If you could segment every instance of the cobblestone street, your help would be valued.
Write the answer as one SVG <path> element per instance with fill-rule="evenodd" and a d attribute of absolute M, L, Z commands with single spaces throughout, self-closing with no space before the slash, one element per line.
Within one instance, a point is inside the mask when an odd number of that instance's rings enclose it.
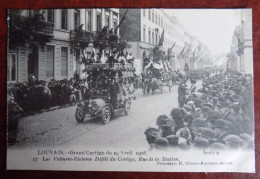
<path fill-rule="evenodd" d="M 111 120 L 109 124 L 103 125 L 102 121 L 97 118 L 89 120 L 86 117 L 84 122 L 80 124 L 77 123 L 74 116 L 76 105 L 27 117 L 20 119 L 17 138 L 17 142 L 14 146 L 10 146 L 10 148 L 15 147 L 28 147 L 32 148 L 37 147 L 62 147 L 83 146 L 102 147 L 106 146 L 113 147 L 117 147 L 138 146 L 143 147 L 146 145 L 144 132 L 147 127 L 152 127 L 156 125 L 156 119 L 159 115 L 164 114 L 169 115 L 172 108 L 177 107 L 178 106 L 177 97 L 178 95 L 177 90 L 178 86 L 176 85 L 172 87 L 172 92 L 168 92 L 168 88 L 164 87 L 164 92 L 162 95 L 159 91 L 154 95 L 150 94 L 144 97 L 140 88 L 136 92 L 137 99 L 133 101 L 131 111 L 128 116 L 123 115 L 117 116 Z"/>
<path fill-rule="evenodd" d="M 50 171 L 109 171 L 118 172 L 122 171 L 133 172 L 191 172 L 212 173 L 216 172 L 237 173 L 256 173 L 256 141 L 258 137 L 255 122 L 257 118 L 255 80 L 258 76 L 254 73 L 258 65 L 254 66 L 255 48 L 258 36 L 255 22 L 256 12 L 253 3 L 241 6 L 229 4 L 228 8 L 216 9 L 146 8 L 118 8 L 114 7 L 106 8 L 91 5 L 84 7 L 57 8 L 50 6 L 36 6 L 29 2 L 26 9 L 7 8 L 4 13 L 6 30 L 5 57 L 4 81 L 6 88 L 3 92 L 6 105 L 3 109 L 5 116 L 4 135 L 6 139 L 3 161 L 7 176 L 9 170 Z M 21 178 L 15 171 L 14 175 Z M 73 174 L 73 178 L 79 178 Z"/>

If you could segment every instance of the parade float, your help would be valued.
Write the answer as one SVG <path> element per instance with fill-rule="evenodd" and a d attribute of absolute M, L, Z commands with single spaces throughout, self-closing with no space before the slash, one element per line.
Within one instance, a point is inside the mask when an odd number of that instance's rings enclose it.
<path fill-rule="evenodd" d="M 76 122 L 82 123 L 87 115 L 87 117 L 89 119 L 100 117 L 105 125 L 110 121 L 112 117 L 120 114 L 128 115 L 131 108 L 131 100 L 135 98 L 133 86 L 135 69 L 133 68 L 132 59 L 127 58 L 126 49 L 130 46 L 127 43 L 125 40 L 119 40 L 116 30 L 114 32 L 112 28 L 110 31 L 105 27 L 102 30 L 94 35 L 92 41 L 87 43 L 87 48 L 83 50 L 81 64 L 85 66 L 85 69 L 82 71 L 87 74 L 86 82 L 89 89 L 89 98 L 77 104 L 77 107 L 75 113 Z M 89 50 L 90 46 L 93 49 Z M 84 50 L 88 49 L 86 53 Z"/>
<path fill-rule="evenodd" d="M 146 95 L 150 93 L 151 90 L 154 95 L 157 89 L 158 90 L 162 93 L 164 92 L 163 87 L 166 86 L 170 89 L 168 90 L 171 91 L 172 83 L 173 70 L 172 69 L 169 60 L 171 51 L 174 46 L 173 44 L 172 48 L 169 49 L 167 54 L 159 48 L 161 46 L 157 46 L 152 49 L 149 58 L 145 59 L 144 66 L 144 70 L 142 74 L 142 78 L 143 84 L 142 86 L 143 94 Z"/>

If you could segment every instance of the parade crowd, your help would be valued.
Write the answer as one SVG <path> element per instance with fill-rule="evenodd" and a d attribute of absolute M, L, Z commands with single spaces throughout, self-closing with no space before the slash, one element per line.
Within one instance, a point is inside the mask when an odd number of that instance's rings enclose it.
<path fill-rule="evenodd" d="M 22 107 L 24 113 L 36 111 L 39 111 L 43 109 L 47 109 L 51 107 L 59 105 L 63 105 L 74 102 L 78 100 L 86 99 L 88 96 L 87 87 L 85 84 L 86 80 L 82 80 L 77 77 L 77 75 L 74 75 L 74 78 L 69 79 L 55 80 L 53 79 L 48 82 L 41 80 L 37 80 L 33 78 L 26 82 L 21 83 L 17 83 L 8 89 L 9 94 L 13 96 L 14 99 L 17 104 Z"/>
<path fill-rule="evenodd" d="M 179 107 L 171 109 L 170 116 L 164 115 L 157 116 L 156 124 L 159 128 L 149 127 L 144 133 L 151 149 L 161 149 L 165 150 L 178 149 L 184 150 L 195 149 L 205 149 L 207 148 L 219 150 L 232 149 L 253 149 L 254 128 L 253 105 L 253 81 L 251 75 L 244 75 L 236 73 L 222 73 L 213 75 L 207 74 L 203 75 L 202 88 L 197 89 L 196 82 L 192 75 L 187 76 L 179 85 L 178 92 L 178 101 Z M 185 84 L 188 78 L 192 84 L 189 87 Z"/>

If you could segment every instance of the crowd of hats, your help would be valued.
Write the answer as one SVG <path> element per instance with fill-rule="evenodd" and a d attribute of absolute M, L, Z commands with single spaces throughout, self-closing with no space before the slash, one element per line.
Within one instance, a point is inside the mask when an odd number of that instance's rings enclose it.
<path fill-rule="evenodd" d="M 30 80 L 27 82 L 11 84 L 13 86 L 9 86 L 7 90 L 7 103 L 8 109 L 7 113 L 8 117 L 8 143 L 15 143 L 18 124 L 19 118 L 24 115 L 28 115 L 48 109 L 55 106 L 60 106 L 72 103 L 77 100 L 89 98 L 89 93 L 87 89 L 84 85 L 84 80 L 75 80 L 73 77 L 69 80 L 65 79 L 61 80 L 54 80 L 54 79 L 47 83 L 46 81 L 40 80 Z"/>
<path fill-rule="evenodd" d="M 88 75 L 87 79 L 80 79 L 77 73 L 75 73 L 73 78 L 67 79 L 57 80 L 53 79 L 48 82 L 41 80 L 31 79 L 27 82 L 19 83 L 12 84 L 8 89 L 9 94 L 12 94 L 15 102 L 22 108 L 25 114 L 50 108 L 50 107 L 64 105 L 69 104 L 75 102 L 79 100 L 85 100 L 90 99 L 91 95 L 98 96 L 108 96 L 111 83 L 112 79 L 117 79 L 123 90 L 123 96 L 129 98 L 135 98 L 134 93 L 134 89 L 133 85 L 134 79 L 134 69 L 129 67 L 126 64 L 125 66 L 112 69 L 110 68 L 94 68 L 88 71 Z M 12 108 L 8 108 L 8 110 L 12 111 Z"/>
<path fill-rule="evenodd" d="M 27 82 L 12 84 L 12 87 L 9 87 L 8 90 L 13 96 L 15 102 L 23 109 L 24 113 L 32 112 L 37 111 L 59 105 L 64 105 L 75 101 L 81 99 L 87 98 L 87 91 L 84 86 L 85 80 L 75 80 L 73 77 L 69 80 L 65 79 L 61 80 L 52 80 L 48 82 L 41 80 L 40 81 L 36 80 Z M 12 110 L 11 108 L 7 110 Z"/>
<path fill-rule="evenodd" d="M 173 71 L 171 75 L 172 81 L 174 84 L 185 80 L 188 79 L 199 80 L 204 79 L 205 76 L 209 76 L 210 72 L 210 70 L 206 70 L 202 69 L 198 70 L 197 69 L 194 69 L 187 71 L 185 74 L 179 71 Z"/>
<path fill-rule="evenodd" d="M 165 149 L 178 148 L 183 150 L 196 149 L 205 149 L 228 150 L 232 149 L 236 150 L 247 149 L 253 149 L 254 145 L 254 131 L 253 108 L 253 83 L 251 75 L 245 75 L 234 73 L 226 73 L 222 74 L 216 74 L 205 78 L 202 83 L 202 88 L 190 93 L 188 88 L 186 88 L 188 95 L 182 107 L 171 109 L 170 116 L 164 115 L 159 115 L 156 121 L 157 128 L 151 127 L 146 129 L 145 133 L 147 141 L 151 148 L 160 149 Z"/>

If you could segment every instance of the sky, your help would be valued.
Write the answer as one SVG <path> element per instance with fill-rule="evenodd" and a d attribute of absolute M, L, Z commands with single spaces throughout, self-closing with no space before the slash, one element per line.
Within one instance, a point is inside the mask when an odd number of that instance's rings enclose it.
<path fill-rule="evenodd" d="M 218 55 L 222 53 L 227 54 L 230 50 L 232 39 L 233 33 L 236 27 L 236 26 L 240 25 L 241 21 L 241 9 L 167 9 L 166 12 L 171 16 L 175 16 L 179 22 L 185 29 L 190 35 L 197 36 L 200 41 L 207 46 L 210 51 L 211 51 L 212 55 Z"/>

